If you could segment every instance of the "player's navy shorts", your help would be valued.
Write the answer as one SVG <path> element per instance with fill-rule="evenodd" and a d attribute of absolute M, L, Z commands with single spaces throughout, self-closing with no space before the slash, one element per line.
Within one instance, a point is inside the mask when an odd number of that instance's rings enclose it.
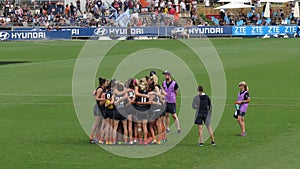
<path fill-rule="evenodd" d="M 137 108 L 136 114 L 136 118 L 138 121 L 143 120 L 147 120 L 149 117 L 149 108 L 145 106 L 139 106 L 135 107 Z"/>
<path fill-rule="evenodd" d="M 126 111 L 125 108 L 121 108 L 123 109 L 115 109 L 113 113 L 113 119 L 116 120 L 121 120 L 122 121 L 127 119 Z"/>
<path fill-rule="evenodd" d="M 161 117 L 163 110 L 161 108 L 157 107 L 152 107 L 154 108 L 151 107 L 149 111 L 149 116 L 148 120 L 149 122 L 154 121 L 160 117 Z"/>
<path fill-rule="evenodd" d="M 176 112 L 176 103 L 166 103 L 166 113 L 168 113 L 175 114 Z"/>
<path fill-rule="evenodd" d="M 126 107 L 126 114 L 129 115 L 134 115 L 136 111 L 136 108 L 132 105 L 130 105 Z"/>
<path fill-rule="evenodd" d="M 95 116 L 101 116 L 101 112 L 97 103 L 96 103 L 93 109 L 94 115 Z"/>
<path fill-rule="evenodd" d="M 136 115 L 137 120 L 140 120 L 138 121 L 143 120 L 147 120 L 149 115 L 149 110 L 145 110 L 147 111 L 138 111 L 137 113 L 137 117 Z"/>
<path fill-rule="evenodd" d="M 203 122 L 205 125 L 209 125 L 210 123 L 210 118 L 211 120 L 210 115 L 211 114 L 205 113 L 200 113 L 196 114 L 194 125 L 195 124 L 200 125 L 203 125 Z"/>
<path fill-rule="evenodd" d="M 161 116 L 161 117 L 165 117 L 166 116 L 166 112 L 167 111 L 163 110 Z"/>
<path fill-rule="evenodd" d="M 104 119 L 110 118 L 108 119 L 113 119 L 114 110 L 112 109 L 105 108 L 104 113 L 104 117 L 103 115 Z"/>

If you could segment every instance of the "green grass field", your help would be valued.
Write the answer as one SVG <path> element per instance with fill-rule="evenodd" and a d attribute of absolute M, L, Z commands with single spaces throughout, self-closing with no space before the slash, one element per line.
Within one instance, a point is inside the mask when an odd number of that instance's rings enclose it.
<path fill-rule="evenodd" d="M 227 85 L 227 95 L 225 109 L 221 120 L 215 132 L 217 146 L 211 147 L 208 140 L 204 147 L 197 147 L 197 129 L 195 125 L 185 139 L 166 153 L 150 158 L 137 159 L 121 157 L 110 153 L 97 146 L 88 143 L 88 137 L 79 123 L 74 109 L 72 97 L 72 79 L 74 66 L 78 55 L 85 42 L 81 41 L 64 41 L 10 42 L 0 43 L 0 168 L 6 169 L 15 168 L 152 168 L 266 168 L 298 168 L 300 164 L 300 150 L 299 146 L 300 134 L 299 112 L 300 104 L 300 99 L 298 90 L 300 86 L 299 75 L 300 51 L 298 39 L 213 39 L 212 41 L 223 63 L 226 75 Z M 153 41 L 122 41 L 108 53 L 98 71 L 98 75 L 110 78 L 114 67 L 127 55 L 146 46 L 170 50 L 182 58 L 192 70 L 199 84 L 203 84 L 207 89 L 207 93 L 210 93 L 210 85 L 208 76 L 203 66 L 179 41 L 163 40 Z M 232 116 L 234 110 L 233 104 L 238 92 L 237 83 L 243 79 L 250 85 L 250 95 L 252 100 L 246 116 L 247 137 L 242 138 L 237 136 L 240 131 L 239 126 Z M 148 74 L 149 69 L 138 72 L 138 76 Z M 27 61 L 21 64 L 13 62 Z M 92 114 L 92 107 L 88 113 Z"/>

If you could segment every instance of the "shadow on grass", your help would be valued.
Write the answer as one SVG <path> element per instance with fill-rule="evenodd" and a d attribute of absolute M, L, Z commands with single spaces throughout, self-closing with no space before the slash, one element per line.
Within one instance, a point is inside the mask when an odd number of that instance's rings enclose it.
<path fill-rule="evenodd" d="M 0 61 L 0 66 L 3 65 L 12 64 L 25 63 L 29 63 L 32 61 Z"/>

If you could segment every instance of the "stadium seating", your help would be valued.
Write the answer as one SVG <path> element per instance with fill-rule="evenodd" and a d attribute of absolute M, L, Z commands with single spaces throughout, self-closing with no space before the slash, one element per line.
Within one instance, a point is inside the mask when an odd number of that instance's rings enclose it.
<path fill-rule="evenodd" d="M 226 17 L 225 15 L 224 19 L 227 25 L 230 24 L 230 21 L 227 15 Z"/>
<path fill-rule="evenodd" d="M 211 19 L 214 23 L 215 25 L 219 25 L 219 20 L 213 16 L 212 15 Z"/>
<path fill-rule="evenodd" d="M 289 18 L 285 18 L 287 25 L 290 25 L 291 24 L 291 20 Z"/>
<path fill-rule="evenodd" d="M 262 21 L 263 20 L 259 19 L 256 24 L 259 25 L 263 24 L 262 23 Z"/>
<path fill-rule="evenodd" d="M 243 26 L 244 25 L 244 21 L 243 20 L 239 20 L 241 21 L 236 22 L 236 26 Z"/>
<path fill-rule="evenodd" d="M 267 24 L 269 25 L 271 22 L 271 18 L 267 18 L 266 21 Z"/>
<path fill-rule="evenodd" d="M 249 20 L 252 15 L 252 12 L 248 12 L 247 15 L 247 17 Z"/>

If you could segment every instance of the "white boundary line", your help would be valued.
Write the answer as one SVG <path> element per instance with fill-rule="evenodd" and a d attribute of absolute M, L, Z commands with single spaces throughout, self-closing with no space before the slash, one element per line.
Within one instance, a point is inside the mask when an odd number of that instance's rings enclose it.
<path fill-rule="evenodd" d="M 46 103 L 15 103 L 11 102 L 13 103 L 0 103 L 1 106 L 12 106 L 16 105 L 27 106 L 73 106 L 73 103 L 50 103 L 52 102 Z M 300 104 L 252 104 L 249 106 L 267 106 L 284 107 L 300 107 Z M 225 106 L 234 106 L 231 104 L 225 104 Z M 80 103 L 83 104 L 92 104 L 90 103 Z"/>
<path fill-rule="evenodd" d="M 72 95 L 70 94 L 58 94 L 52 93 L 54 94 L 48 93 L 15 93 L 0 93 L 0 96 L 15 96 L 32 97 L 72 97 Z M 293 98 L 275 97 L 251 97 L 252 99 L 261 100 L 296 100 L 294 101 L 300 100 L 300 98 Z M 91 90 L 91 94 L 83 95 L 79 95 L 74 97 L 85 97 L 89 96 L 93 97 L 92 92 Z M 195 96 L 182 96 L 180 97 L 187 98 L 192 98 Z M 229 99 L 236 99 L 236 97 L 226 97 Z M 220 98 L 221 97 L 216 97 L 216 99 Z"/>

